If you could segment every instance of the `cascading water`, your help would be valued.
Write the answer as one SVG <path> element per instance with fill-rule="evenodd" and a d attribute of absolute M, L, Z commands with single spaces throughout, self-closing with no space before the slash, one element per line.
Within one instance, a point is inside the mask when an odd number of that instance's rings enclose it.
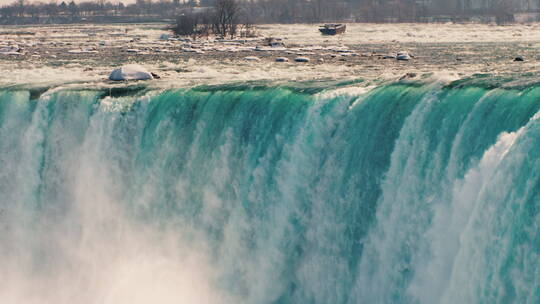
<path fill-rule="evenodd" d="M 475 85 L 406 84 L 396 83 L 370 89 L 338 88 L 323 91 L 268 87 L 225 87 L 146 92 L 113 97 L 99 90 L 52 89 L 38 97 L 26 89 L 0 89 L 0 295 L 3 303 L 540 303 L 540 148 L 540 86 L 516 89 Z"/>

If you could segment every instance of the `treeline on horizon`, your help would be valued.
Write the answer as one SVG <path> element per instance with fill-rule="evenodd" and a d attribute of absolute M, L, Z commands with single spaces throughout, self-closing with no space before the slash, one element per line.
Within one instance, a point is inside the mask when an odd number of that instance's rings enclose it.
<path fill-rule="evenodd" d="M 339 1 L 319 0 L 236 0 L 242 11 L 242 15 L 252 24 L 271 23 L 353 22 L 411 22 L 456 21 L 465 20 L 474 16 L 494 16 L 499 21 L 512 21 L 512 14 L 516 7 L 513 2 L 518 0 L 489 0 L 481 2 L 484 8 L 470 9 L 471 0 L 343 0 Z M 48 3 L 19 0 L 0 8 L 0 24 L 44 24 L 90 22 L 100 23 L 113 22 L 156 22 L 173 20 L 182 15 L 189 14 L 215 6 L 215 0 L 191 0 L 184 2 L 177 0 L 137 0 L 133 4 L 115 3 L 105 0 L 75 2 L 71 1 L 52 2 Z"/>

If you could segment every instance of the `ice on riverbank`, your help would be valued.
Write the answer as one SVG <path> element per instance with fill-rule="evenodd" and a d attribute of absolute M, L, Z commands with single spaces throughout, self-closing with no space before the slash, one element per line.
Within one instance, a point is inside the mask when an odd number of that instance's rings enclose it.
<path fill-rule="evenodd" d="M 154 78 L 152 74 L 143 67 L 139 65 L 135 64 L 130 64 L 132 65 L 127 65 L 117 69 L 113 70 L 109 77 L 109 80 L 115 81 L 138 80 L 149 80 Z"/>

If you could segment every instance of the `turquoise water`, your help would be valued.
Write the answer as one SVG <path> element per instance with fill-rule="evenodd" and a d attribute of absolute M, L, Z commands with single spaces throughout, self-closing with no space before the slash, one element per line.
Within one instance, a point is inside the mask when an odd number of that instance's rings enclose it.
<path fill-rule="evenodd" d="M 516 89 L 493 86 L 394 83 L 367 90 L 328 88 L 323 90 L 262 86 L 240 86 L 133 92 L 112 97 L 98 90 L 52 90 L 40 95 L 24 89 L 0 89 L 0 258 L 0 280 L 12 283 L 0 287 L 0 295 L 14 303 L 134 303 L 145 287 L 173 286 L 166 289 L 152 289 L 150 298 L 160 303 L 304 303 L 540 303 L 540 119 L 540 85 Z"/>

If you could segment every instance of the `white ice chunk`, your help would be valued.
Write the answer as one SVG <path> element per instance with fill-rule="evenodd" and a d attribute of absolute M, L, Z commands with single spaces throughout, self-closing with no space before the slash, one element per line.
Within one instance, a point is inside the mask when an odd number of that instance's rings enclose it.
<path fill-rule="evenodd" d="M 93 53 L 98 53 L 98 51 L 88 48 L 81 48 L 83 49 L 78 49 L 68 50 L 68 53 L 75 54 Z"/>
<path fill-rule="evenodd" d="M 17 53 L 17 55 L 20 51 L 20 49 L 18 45 L 12 45 L 14 46 L 9 46 L 1 47 L 0 49 L 0 53 L 7 54 L 12 54 Z"/>
<path fill-rule="evenodd" d="M 293 60 L 296 62 L 308 62 L 311 60 L 307 57 L 297 57 Z"/>
<path fill-rule="evenodd" d="M 115 81 L 134 80 L 146 80 L 153 79 L 153 75 L 143 67 L 139 65 L 136 64 L 126 65 L 120 68 L 113 70 L 108 79 Z"/>
<path fill-rule="evenodd" d="M 411 59 L 410 55 L 407 52 L 403 51 L 402 52 L 398 52 L 396 56 L 396 59 L 399 60 L 404 60 L 406 61 Z"/>

